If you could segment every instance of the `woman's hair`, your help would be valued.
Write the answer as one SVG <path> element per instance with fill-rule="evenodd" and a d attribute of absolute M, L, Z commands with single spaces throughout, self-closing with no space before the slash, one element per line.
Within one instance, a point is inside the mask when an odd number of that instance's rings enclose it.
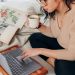
<path fill-rule="evenodd" d="M 67 12 L 71 10 L 71 4 L 75 3 L 74 1 L 75 1 L 75 0 L 67 0 L 63 0 L 69 9 L 69 10 L 65 12 Z M 56 11 L 56 10 L 50 13 L 48 13 L 48 12 L 44 10 L 44 11 L 46 15 L 45 19 L 49 18 L 48 17 L 49 15 L 51 19 L 55 19 L 54 18 Z"/>

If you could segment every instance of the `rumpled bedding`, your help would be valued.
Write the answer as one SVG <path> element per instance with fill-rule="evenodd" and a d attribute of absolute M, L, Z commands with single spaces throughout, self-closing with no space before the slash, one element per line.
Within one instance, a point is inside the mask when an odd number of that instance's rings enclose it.
<path fill-rule="evenodd" d="M 18 31 L 13 38 L 10 44 L 8 45 L 1 42 L 0 43 L 0 51 L 4 50 L 15 45 L 19 45 L 21 48 L 25 46 L 27 44 L 29 36 L 34 33 L 36 32 L 40 32 L 39 31 L 38 29 L 34 29 L 24 26 L 23 27 L 23 28 Z"/>

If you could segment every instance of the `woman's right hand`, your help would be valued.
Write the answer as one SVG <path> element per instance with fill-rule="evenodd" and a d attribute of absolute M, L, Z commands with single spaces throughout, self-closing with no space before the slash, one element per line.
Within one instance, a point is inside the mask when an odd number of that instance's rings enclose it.
<path fill-rule="evenodd" d="M 42 52 L 43 48 L 32 48 L 25 50 L 21 55 L 21 59 L 26 59 L 30 57 L 36 56 L 42 54 Z"/>

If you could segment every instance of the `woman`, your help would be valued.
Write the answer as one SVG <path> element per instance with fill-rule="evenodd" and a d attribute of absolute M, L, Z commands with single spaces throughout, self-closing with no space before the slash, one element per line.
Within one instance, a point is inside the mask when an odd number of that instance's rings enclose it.
<path fill-rule="evenodd" d="M 41 24 L 40 28 L 37 28 L 42 32 L 40 33 L 35 33 L 31 35 L 29 39 L 30 41 L 30 43 L 33 48 L 28 50 L 29 51 L 25 51 L 22 55 L 22 58 L 26 58 L 38 55 L 44 55 L 42 56 L 41 57 L 46 60 L 50 60 L 50 58 L 56 59 L 55 60 L 54 64 L 55 66 L 55 71 L 56 75 L 75 75 L 75 6 L 74 2 L 75 0 L 38 0 L 40 1 L 42 6 L 45 11 L 46 15 L 46 19 L 49 14 L 50 18 L 50 25 L 51 26 L 47 27 Z M 44 57 L 45 56 L 47 57 Z"/>

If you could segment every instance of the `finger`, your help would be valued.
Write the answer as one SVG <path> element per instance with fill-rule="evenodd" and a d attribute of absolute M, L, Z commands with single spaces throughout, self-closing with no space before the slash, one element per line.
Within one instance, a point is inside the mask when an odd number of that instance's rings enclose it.
<path fill-rule="evenodd" d="M 23 55 L 27 52 L 24 51 L 20 54 Z"/>
<path fill-rule="evenodd" d="M 26 51 L 24 51 L 20 54 L 23 55 L 24 55 L 28 52 Z"/>
<path fill-rule="evenodd" d="M 29 56 L 27 56 L 22 60 L 25 60 L 29 58 Z"/>
<path fill-rule="evenodd" d="M 29 56 L 27 55 L 29 54 L 24 53 L 26 54 L 21 55 L 22 60 L 23 59 Z"/>

